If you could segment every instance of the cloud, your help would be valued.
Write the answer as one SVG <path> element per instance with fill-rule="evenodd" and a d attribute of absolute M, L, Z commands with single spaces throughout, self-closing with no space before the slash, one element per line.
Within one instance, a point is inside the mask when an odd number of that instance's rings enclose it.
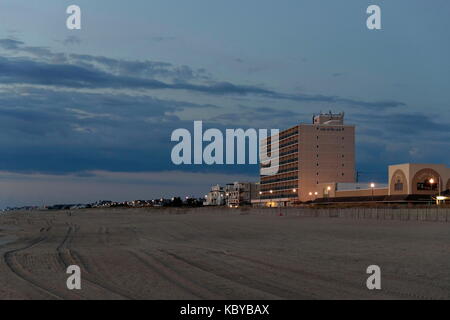
<path fill-rule="evenodd" d="M 387 165 L 402 163 L 440 163 L 449 164 L 448 159 L 450 159 L 450 132 L 448 123 L 440 122 L 438 117 L 423 113 L 415 112 L 417 113 L 370 114 L 370 115 L 359 113 L 349 114 L 349 121 L 356 124 L 357 156 L 358 169 L 365 172 L 371 172 L 374 177 L 379 181 L 384 181 L 387 179 L 386 172 Z"/>
<path fill-rule="evenodd" d="M 55 54 L 49 49 L 45 47 L 33 46 L 26 46 L 25 43 L 19 40 L 11 39 L 0 39 L 0 48 L 3 48 L 4 50 L 11 51 L 18 53 L 24 53 L 36 56 L 45 57 L 43 56 L 54 57 L 62 55 L 60 54 Z"/>
<path fill-rule="evenodd" d="M 21 41 L 20 41 L 12 39 L 0 39 L 0 47 L 7 50 L 17 50 L 23 46 L 25 44 Z"/>
<path fill-rule="evenodd" d="M 409 113 L 370 114 L 370 116 L 362 113 L 354 113 L 350 115 L 350 118 L 363 127 L 370 127 L 379 129 L 378 133 L 386 137 L 395 135 L 396 137 L 409 138 L 416 140 L 420 137 L 428 139 L 430 135 L 439 139 L 445 140 L 450 138 L 450 132 L 448 123 L 444 123 L 437 121 L 438 117 L 435 117 L 429 114 L 418 112 L 411 112 Z"/>
<path fill-rule="evenodd" d="M 116 75 L 92 68 L 70 64 L 54 64 L 29 60 L 30 59 L 18 58 L 11 59 L 5 58 L 0 58 L 0 83 L 7 84 L 17 84 L 40 85 L 73 88 L 77 89 L 84 88 L 95 89 L 140 89 L 161 90 L 165 89 L 190 91 L 218 95 L 237 94 L 235 95 L 260 94 L 271 96 L 272 92 L 258 87 L 237 85 L 227 82 L 219 82 L 208 85 L 201 85 L 184 82 L 174 83 L 167 83 L 162 81 L 146 78 Z"/>
<path fill-rule="evenodd" d="M 122 59 L 115 59 L 102 56 L 94 56 L 86 54 L 69 54 L 58 52 L 56 53 L 45 47 L 33 46 L 26 46 L 24 42 L 12 39 L 0 39 L 0 48 L 17 55 L 18 54 L 24 54 L 28 55 L 27 59 L 31 59 L 35 62 L 54 64 L 60 64 L 71 65 L 105 72 L 113 75 L 132 76 L 154 79 L 159 77 L 173 81 L 202 80 L 209 80 L 210 76 L 204 68 L 194 69 L 187 66 L 175 66 L 170 63 L 155 61 L 133 61 Z M 62 41 L 67 45 L 78 43 L 80 39 L 74 36 L 71 36 Z"/>
<path fill-rule="evenodd" d="M 270 129 L 278 129 L 282 130 L 293 125 L 292 119 L 300 119 L 305 118 L 304 114 L 287 110 L 261 106 L 262 107 L 250 107 L 242 105 L 238 105 L 238 112 L 226 113 L 215 116 L 208 120 L 211 122 L 232 126 L 239 126 L 248 127 L 250 123 L 254 127 Z"/>
<path fill-rule="evenodd" d="M 192 119 L 204 120 L 204 126 L 221 129 L 243 127 L 284 129 L 309 118 L 317 106 L 345 110 L 349 116 L 348 120 L 358 126 L 358 163 L 364 168 L 372 166 L 382 167 L 397 160 L 434 158 L 437 153 L 441 159 L 450 159 L 447 125 L 434 118 L 417 113 L 401 113 L 404 102 L 392 100 L 369 100 L 331 95 L 299 93 L 295 94 L 281 92 L 259 85 L 243 85 L 228 81 L 213 80 L 207 70 L 157 61 L 134 61 L 98 56 L 55 52 L 46 47 L 29 46 L 21 41 L 13 39 L 1 39 L 0 46 L 3 53 L 0 59 L 0 136 L 0 170 L 26 176 L 37 174 L 70 176 L 81 183 L 95 180 L 81 180 L 94 176 L 93 172 L 129 172 L 140 173 L 159 172 L 164 179 L 170 175 L 161 172 L 187 170 L 201 174 L 221 174 L 230 178 L 225 181 L 232 181 L 231 174 L 249 175 L 258 173 L 258 166 L 174 166 L 169 156 L 174 145 L 170 140 L 171 132 L 178 128 L 192 129 Z M 134 180 L 131 185 L 143 185 Z M 209 176 L 208 183 L 217 177 Z M 443 139 L 437 142 L 433 135 Z M 421 134 L 427 138 L 416 137 Z"/>
<path fill-rule="evenodd" d="M 288 100 L 300 102 L 311 102 L 340 104 L 355 107 L 361 107 L 379 109 L 395 108 L 405 106 L 402 102 L 390 100 L 371 101 L 318 94 L 286 94 L 258 86 L 236 84 L 225 81 L 213 81 L 204 69 L 195 70 L 187 66 L 174 66 L 170 63 L 149 61 L 133 61 L 121 60 L 98 56 L 55 53 L 44 47 L 34 47 L 26 46 L 23 42 L 10 39 L 2 39 L 0 43 L 0 47 L 6 50 L 26 53 L 34 55 L 35 59 L 23 57 L 8 57 L 0 58 L 0 83 L 17 84 L 27 84 L 74 88 L 122 89 L 167 90 L 183 91 L 213 95 L 253 95 L 276 100 Z"/>
<path fill-rule="evenodd" d="M 98 169 L 105 169 L 113 171 L 147 171 L 177 168 L 171 164 L 170 152 L 173 145 L 170 141 L 171 131 L 181 127 L 192 127 L 192 121 L 182 121 L 172 113 L 191 109 L 204 110 L 215 110 L 218 106 L 144 96 L 137 96 L 124 94 L 71 92 L 32 88 L 7 88 L 0 93 L 0 147 L 2 151 L 0 162 L 0 170 L 29 172 L 67 173 Z"/>

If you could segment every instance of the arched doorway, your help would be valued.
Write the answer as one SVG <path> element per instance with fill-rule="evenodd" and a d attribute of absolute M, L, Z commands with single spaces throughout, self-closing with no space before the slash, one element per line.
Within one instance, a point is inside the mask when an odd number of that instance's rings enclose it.
<path fill-rule="evenodd" d="M 399 170 L 396 170 L 392 176 L 389 186 L 390 190 L 390 194 L 393 195 L 407 194 L 408 192 L 407 188 L 408 184 L 406 176 L 402 170 L 398 169 Z"/>

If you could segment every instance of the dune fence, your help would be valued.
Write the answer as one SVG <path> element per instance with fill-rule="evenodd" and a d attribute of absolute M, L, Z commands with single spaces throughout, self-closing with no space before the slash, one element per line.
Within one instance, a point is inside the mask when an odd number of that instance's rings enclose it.
<path fill-rule="evenodd" d="M 241 214 L 249 213 L 267 215 L 290 216 L 313 217 L 341 218 L 362 219 L 389 220 L 414 221 L 421 221 L 450 222 L 450 208 L 429 207 L 423 208 L 364 208 L 306 208 L 282 207 L 280 208 L 260 208 L 242 209 L 240 210 Z"/>

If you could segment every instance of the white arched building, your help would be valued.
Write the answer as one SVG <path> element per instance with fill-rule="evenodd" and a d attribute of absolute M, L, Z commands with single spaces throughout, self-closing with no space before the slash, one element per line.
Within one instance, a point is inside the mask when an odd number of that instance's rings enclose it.
<path fill-rule="evenodd" d="M 435 195 L 436 193 L 443 192 L 450 189 L 450 168 L 443 164 L 408 164 L 389 165 L 389 184 L 388 195 Z"/>
<path fill-rule="evenodd" d="M 433 198 L 437 200 L 441 194 L 443 199 L 449 199 L 450 191 L 450 168 L 443 164 L 417 164 L 408 163 L 402 164 L 392 165 L 388 167 L 388 179 L 387 183 L 372 182 L 358 183 L 339 183 L 334 182 L 324 183 L 320 183 L 310 192 L 314 197 L 313 201 L 318 202 L 367 202 L 371 201 L 384 202 L 426 202 Z"/>

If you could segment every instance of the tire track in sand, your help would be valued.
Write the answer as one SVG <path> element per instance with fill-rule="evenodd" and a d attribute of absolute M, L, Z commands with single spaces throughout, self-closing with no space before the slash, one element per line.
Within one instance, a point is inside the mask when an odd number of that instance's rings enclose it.
<path fill-rule="evenodd" d="M 129 293 L 118 287 L 110 284 L 105 284 L 101 282 L 99 277 L 97 277 L 91 272 L 88 264 L 82 259 L 80 255 L 71 249 L 70 248 L 71 243 L 73 239 L 73 235 L 79 230 L 79 226 L 75 225 L 71 225 L 68 229 L 66 234 L 63 240 L 56 249 L 59 260 L 66 269 L 71 265 L 75 265 L 79 266 L 82 271 L 82 277 L 83 281 L 96 288 L 111 293 L 117 297 L 123 299 L 128 299 L 132 300 L 135 299 Z"/>
<path fill-rule="evenodd" d="M 220 299 L 224 297 L 215 293 L 202 286 L 197 283 L 192 281 L 178 272 L 171 266 L 166 262 L 164 262 L 162 258 L 143 250 L 138 252 L 134 251 L 129 252 L 139 261 L 154 273 L 158 274 L 161 277 L 172 285 L 180 289 L 197 298 L 202 299 Z"/>
<path fill-rule="evenodd" d="M 27 245 L 23 247 L 5 252 L 3 256 L 4 262 L 11 272 L 21 280 L 29 284 L 34 288 L 48 297 L 54 299 L 62 300 L 64 297 L 58 293 L 51 289 L 47 288 L 43 286 L 38 282 L 34 280 L 29 272 L 18 262 L 17 257 L 17 253 L 33 248 L 47 240 L 49 238 L 46 236 L 42 236 L 32 241 Z"/>

